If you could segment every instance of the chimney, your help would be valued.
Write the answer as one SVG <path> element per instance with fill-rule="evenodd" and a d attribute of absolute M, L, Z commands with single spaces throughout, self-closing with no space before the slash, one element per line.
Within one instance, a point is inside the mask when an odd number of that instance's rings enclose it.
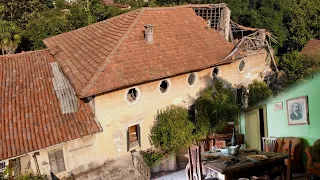
<path fill-rule="evenodd" d="M 153 27 L 155 27 L 151 24 L 148 24 L 144 26 L 145 28 L 145 33 L 144 37 L 145 35 L 145 40 L 148 44 L 152 44 L 153 42 Z"/>
<path fill-rule="evenodd" d="M 209 20 L 211 19 L 207 20 L 207 29 L 211 29 L 211 20 Z"/>

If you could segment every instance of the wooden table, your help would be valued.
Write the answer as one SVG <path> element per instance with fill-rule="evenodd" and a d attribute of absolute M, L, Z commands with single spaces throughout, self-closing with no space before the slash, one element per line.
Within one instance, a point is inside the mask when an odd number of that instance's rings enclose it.
<path fill-rule="evenodd" d="M 284 154 L 272 152 L 255 152 L 254 154 L 259 154 L 268 156 L 268 159 L 258 162 L 254 162 L 246 158 L 247 155 L 253 154 L 254 153 L 243 153 L 236 157 L 230 156 L 222 156 L 218 159 L 211 161 L 204 161 L 202 162 L 205 167 L 212 170 L 222 174 L 225 176 L 225 180 L 229 180 L 239 178 L 244 178 L 252 176 L 259 176 L 267 170 L 271 169 L 278 166 L 282 169 L 282 172 L 285 176 L 286 169 L 286 165 L 285 167 L 284 160 L 289 156 Z"/>

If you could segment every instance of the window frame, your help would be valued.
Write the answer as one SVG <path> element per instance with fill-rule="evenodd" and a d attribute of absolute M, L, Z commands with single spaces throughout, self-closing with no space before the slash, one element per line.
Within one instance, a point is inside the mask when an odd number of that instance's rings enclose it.
<path fill-rule="evenodd" d="M 160 93 L 161 94 L 167 94 L 168 92 L 171 88 L 171 83 L 170 79 L 164 79 L 160 81 L 158 85 L 158 90 Z M 166 81 L 168 84 L 167 88 L 163 93 L 160 89 L 160 87 L 163 81 Z"/>
<path fill-rule="evenodd" d="M 211 77 L 214 81 L 214 79 L 219 77 L 221 73 L 221 69 L 217 66 L 218 67 L 213 67 L 211 71 Z M 215 68 L 216 70 L 217 68 L 218 72 L 215 76 L 213 75 L 214 73 Z"/>
<path fill-rule="evenodd" d="M 48 151 L 48 156 L 50 167 L 50 171 L 55 174 L 56 173 L 58 173 L 66 171 L 66 166 L 65 161 L 63 148 L 59 148 L 57 149 L 56 149 Z M 59 154 L 57 153 L 61 152 L 62 156 L 62 159 L 61 159 L 58 158 Z M 61 168 L 59 162 L 61 162 L 61 160 L 62 160 L 63 164 L 63 165 Z M 54 162 L 57 170 L 56 171 L 53 167 L 53 164 Z M 51 158 L 54 157 L 54 159 Z"/>
<path fill-rule="evenodd" d="M 127 88 L 124 94 L 124 98 L 125 102 L 129 105 L 133 105 L 138 103 L 140 99 L 142 94 L 141 95 L 141 91 L 138 86 L 134 86 L 134 87 Z M 137 96 L 135 100 L 131 102 L 127 99 L 127 96 L 129 92 L 131 89 L 135 89 L 137 92 Z"/>
<path fill-rule="evenodd" d="M 127 127 L 127 151 L 128 153 L 130 149 L 138 147 L 141 147 L 141 124 L 138 123 L 138 124 L 131 125 L 131 126 Z M 130 127 L 134 127 L 133 126 L 137 126 L 136 129 L 137 141 L 136 139 L 137 143 L 135 141 L 131 142 L 130 141 L 130 133 L 129 131 Z"/>
<path fill-rule="evenodd" d="M 188 87 L 192 87 L 196 86 L 196 85 L 198 78 L 197 72 L 193 72 L 191 73 L 189 73 L 186 79 L 186 84 L 187 82 Z M 193 84 L 189 84 L 189 77 L 193 74 L 194 74 L 195 78 Z"/>
<path fill-rule="evenodd" d="M 239 73 L 243 73 L 246 69 L 247 64 L 246 63 L 244 59 L 241 59 L 239 62 L 238 67 L 238 71 Z M 242 70 L 240 70 L 240 65 L 243 61 L 244 65 L 244 66 Z"/>

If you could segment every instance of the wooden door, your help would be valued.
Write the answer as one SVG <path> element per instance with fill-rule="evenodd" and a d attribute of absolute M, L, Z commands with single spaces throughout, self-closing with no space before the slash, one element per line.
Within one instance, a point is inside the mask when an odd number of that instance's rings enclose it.
<path fill-rule="evenodd" d="M 245 113 L 245 133 L 247 146 L 251 148 L 255 148 L 259 150 L 261 150 L 261 138 L 260 127 L 260 123 L 259 108 L 252 110 Z"/>

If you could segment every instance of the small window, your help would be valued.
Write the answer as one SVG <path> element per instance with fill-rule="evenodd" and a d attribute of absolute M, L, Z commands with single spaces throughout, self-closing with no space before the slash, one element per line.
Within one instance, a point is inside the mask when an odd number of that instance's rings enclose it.
<path fill-rule="evenodd" d="M 243 90 L 244 92 L 243 88 L 238 88 L 236 91 L 236 101 L 237 105 L 242 106 L 243 104 L 243 92 L 244 94 Z"/>
<path fill-rule="evenodd" d="M 1 180 L 4 176 L 4 172 L 8 163 L 8 161 L 1 161 L 0 164 L 0 178 Z"/>
<path fill-rule="evenodd" d="M 188 116 L 190 121 L 195 122 L 195 118 L 196 114 L 195 104 L 194 104 L 190 106 L 188 106 Z"/>
<path fill-rule="evenodd" d="M 127 133 L 127 151 L 131 150 L 129 149 L 137 146 L 140 146 L 141 143 L 140 138 L 140 127 L 137 123 L 137 125 L 131 126 L 128 128 Z"/>
<path fill-rule="evenodd" d="M 219 74 L 220 73 L 220 69 L 218 67 L 214 67 L 212 71 L 212 78 L 216 78 Z"/>
<path fill-rule="evenodd" d="M 128 104 L 133 104 L 140 98 L 141 94 L 139 89 L 137 88 L 139 87 L 133 87 L 135 88 L 130 88 L 125 95 L 125 99 Z"/>
<path fill-rule="evenodd" d="M 243 72 L 243 71 L 245 68 L 245 64 L 244 60 L 241 60 L 239 64 L 239 72 Z"/>
<path fill-rule="evenodd" d="M 168 80 L 164 80 L 162 81 L 161 81 L 159 85 L 159 89 L 161 93 L 166 93 L 168 91 L 170 84 Z"/>
<path fill-rule="evenodd" d="M 52 174 L 53 173 L 58 173 L 66 170 L 65 167 L 63 152 L 63 150 L 61 149 L 58 149 L 54 150 L 48 152 L 49 160 Z"/>
<path fill-rule="evenodd" d="M 196 77 L 197 78 L 195 73 L 190 73 L 192 74 L 189 74 L 187 81 L 188 85 L 190 86 L 194 86 L 196 81 Z"/>

